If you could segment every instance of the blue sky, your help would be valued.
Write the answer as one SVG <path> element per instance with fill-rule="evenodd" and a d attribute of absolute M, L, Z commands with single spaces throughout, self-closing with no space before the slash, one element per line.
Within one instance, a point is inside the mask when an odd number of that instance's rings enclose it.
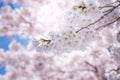
<path fill-rule="evenodd" d="M 10 44 L 13 39 L 10 39 L 6 36 L 0 36 L 0 48 L 4 49 L 4 51 L 8 51 L 9 49 L 8 45 Z M 21 39 L 18 35 L 14 35 L 14 39 L 19 43 L 23 45 L 25 48 L 28 44 L 29 40 L 29 38 Z M 4 75 L 6 73 L 5 66 L 0 66 L 0 75 Z"/>
<path fill-rule="evenodd" d="M 8 45 L 10 44 L 13 39 L 14 41 L 14 39 L 25 47 L 26 47 L 29 41 L 29 38 L 23 39 L 21 39 L 18 35 L 14 35 L 14 38 L 12 39 L 10 39 L 6 36 L 0 36 L 0 48 L 4 49 L 4 51 L 8 51 L 9 49 Z M 3 8 L 7 6 L 10 6 L 13 10 L 17 8 L 20 8 L 22 6 L 20 4 L 12 3 L 14 2 L 7 3 L 3 0 L 0 0 L 0 9 Z M 5 66 L 0 66 L 0 75 L 4 75 L 6 72 Z M 1 10 L 0 10 L 0 14 L 1 14 Z"/>

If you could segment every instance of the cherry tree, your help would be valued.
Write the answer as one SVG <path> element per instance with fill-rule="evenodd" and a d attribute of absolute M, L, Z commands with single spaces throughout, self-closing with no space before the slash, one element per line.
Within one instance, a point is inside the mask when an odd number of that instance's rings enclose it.
<path fill-rule="evenodd" d="M 0 75 L 0 80 L 120 80 L 120 22 L 120 0 L 5 0 L 6 4 L 8 4 L 6 7 L 1 8 L 0 21 L 0 36 L 7 36 L 12 39 L 14 35 L 18 35 L 22 38 L 29 37 L 30 41 L 26 48 L 21 45 L 21 44 L 14 40 L 10 43 L 8 52 L 3 50 L 4 49 L 0 49 L 0 66 L 6 66 L 6 71 L 7 71 L 5 75 Z M 10 5 L 10 2 L 18 4 L 22 7 L 16 8 Z"/>

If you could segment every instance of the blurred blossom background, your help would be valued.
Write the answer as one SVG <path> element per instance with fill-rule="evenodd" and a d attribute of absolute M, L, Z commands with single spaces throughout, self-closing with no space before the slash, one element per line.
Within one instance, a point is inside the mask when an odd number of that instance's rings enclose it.
<path fill-rule="evenodd" d="M 0 38 L 0 48 L 4 50 L 5 52 L 9 50 L 9 45 L 11 42 L 11 41 L 15 40 L 23 46 L 26 47 L 28 45 L 29 39 L 30 38 L 21 39 L 19 35 L 15 34 L 14 33 L 13 38 L 9 38 L 9 37 L 5 35 L 1 35 Z M 8 4 L 5 0 L 0 0 L 0 15 L 2 14 L 2 10 L 1 9 L 7 7 L 8 6 L 12 8 L 11 11 L 13 11 L 15 9 L 19 9 L 21 6 L 21 4 L 10 1 Z M 0 75 L 4 75 L 6 73 L 6 69 L 5 65 L 1 66 L 0 67 Z"/>
<path fill-rule="evenodd" d="M 120 0 L 0 0 L 0 80 L 120 80 Z"/>

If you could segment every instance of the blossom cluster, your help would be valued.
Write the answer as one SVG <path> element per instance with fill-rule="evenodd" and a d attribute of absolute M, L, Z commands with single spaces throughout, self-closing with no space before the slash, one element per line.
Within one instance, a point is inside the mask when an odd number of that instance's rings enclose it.
<path fill-rule="evenodd" d="M 61 51 L 69 51 L 79 49 L 77 50 L 82 50 L 86 48 L 91 41 L 100 40 L 101 36 L 100 37 L 99 32 L 102 30 L 100 29 L 109 26 L 113 26 L 114 24 L 115 20 L 117 23 L 116 19 L 120 19 L 119 18 L 118 12 L 117 14 L 116 11 L 111 11 L 111 9 L 105 9 L 101 9 L 105 7 L 101 6 L 100 5 L 100 4 L 91 0 L 85 0 L 87 1 L 81 0 L 75 0 L 73 5 L 70 9 L 66 11 L 65 18 L 63 26 L 63 28 L 58 31 L 54 31 L 44 35 L 45 38 L 41 38 L 35 41 L 35 46 L 37 46 L 37 50 L 42 51 L 49 51 L 53 50 L 53 52 L 57 53 L 61 53 Z M 107 6 L 109 6 L 108 4 Z M 112 22 L 113 24 L 111 24 Z"/>

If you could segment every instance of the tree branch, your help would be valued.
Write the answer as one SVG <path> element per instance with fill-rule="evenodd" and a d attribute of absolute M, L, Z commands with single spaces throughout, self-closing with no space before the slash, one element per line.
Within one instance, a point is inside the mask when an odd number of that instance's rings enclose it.
<path fill-rule="evenodd" d="M 106 16 L 113 12 L 114 10 L 120 6 L 120 2 L 119 0 L 113 3 L 119 2 L 119 4 L 118 4 L 115 6 L 113 6 L 109 5 L 114 3 L 107 4 L 107 5 L 102 7 L 102 8 L 111 7 L 112 7 L 112 8 L 102 13 L 106 13 L 102 16 L 97 20 L 92 23 L 91 23 L 85 27 L 83 27 L 77 31 L 75 32 L 77 33 L 83 29 L 90 27 L 90 26 L 95 24 L 101 20 Z M 120 19 L 120 18 L 119 16 L 116 20 L 104 25 L 103 24 L 103 28 L 105 26 L 107 26 L 115 22 Z"/>
<path fill-rule="evenodd" d="M 120 20 L 120 17 L 118 17 L 118 18 L 111 22 L 104 25 L 97 28 L 96 30 L 100 30 L 100 28 L 105 28 L 105 27 L 114 23 L 119 20 Z"/>

